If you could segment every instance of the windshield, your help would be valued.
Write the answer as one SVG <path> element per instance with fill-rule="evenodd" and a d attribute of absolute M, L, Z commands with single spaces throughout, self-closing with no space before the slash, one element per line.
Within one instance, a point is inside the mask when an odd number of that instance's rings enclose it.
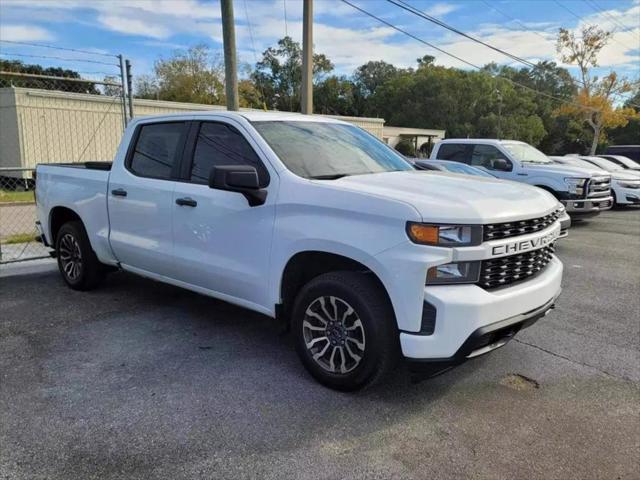
<path fill-rule="evenodd" d="M 495 178 L 494 176 L 480 169 L 467 165 L 459 163 L 450 163 L 444 164 L 443 162 L 442 166 L 447 170 L 451 172 L 479 176 L 487 177 L 491 178 Z"/>
<path fill-rule="evenodd" d="M 415 169 L 404 158 L 376 138 L 355 126 L 335 123 L 299 121 L 256 121 L 252 124 L 274 151 L 289 170 L 302 177 L 313 179 L 336 179 L 344 176 L 396 171 L 410 171 Z"/>
<path fill-rule="evenodd" d="M 624 170 L 622 167 L 608 160 L 601 158 L 585 158 L 586 161 L 596 165 L 601 168 L 610 172 Z"/>
<path fill-rule="evenodd" d="M 547 156 L 540 151 L 530 145 L 523 143 L 502 143 L 502 146 L 509 151 L 512 156 L 518 161 L 528 163 L 538 163 L 547 164 L 554 163 Z"/>
<path fill-rule="evenodd" d="M 615 163 L 622 164 L 621 166 L 626 169 L 640 170 L 640 165 L 639 165 L 635 162 L 634 161 L 623 156 L 618 156 L 614 157 L 617 162 L 615 162 L 614 159 L 604 156 L 600 158 L 604 158 L 612 161 Z"/>

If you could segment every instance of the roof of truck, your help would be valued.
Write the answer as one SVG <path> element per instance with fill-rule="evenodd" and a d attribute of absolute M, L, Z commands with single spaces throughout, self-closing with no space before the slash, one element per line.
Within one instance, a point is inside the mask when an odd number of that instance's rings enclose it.
<path fill-rule="evenodd" d="M 498 144 L 525 144 L 525 142 L 514 140 L 501 140 L 497 139 L 477 138 L 449 138 L 440 141 L 437 143 L 459 143 L 463 144 L 470 143 L 475 143 Z"/>
<path fill-rule="evenodd" d="M 236 111 L 213 110 L 209 111 L 194 111 L 141 117 L 135 120 L 154 121 L 179 117 L 195 117 L 200 118 L 212 116 L 218 117 L 235 118 L 242 117 L 250 121 L 298 121 L 311 122 L 334 123 L 346 124 L 347 122 L 330 117 L 321 115 L 308 115 L 299 113 L 266 111 Z"/>

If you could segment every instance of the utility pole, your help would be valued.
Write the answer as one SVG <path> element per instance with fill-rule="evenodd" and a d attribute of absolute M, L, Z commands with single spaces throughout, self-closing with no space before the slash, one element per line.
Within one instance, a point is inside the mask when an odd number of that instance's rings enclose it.
<path fill-rule="evenodd" d="M 225 83 L 226 103 L 228 111 L 239 111 L 239 106 L 236 51 L 234 18 L 233 7 L 233 0 L 221 0 L 221 10 L 223 33 L 224 59 L 225 65 Z"/>
<path fill-rule="evenodd" d="M 130 61 L 126 58 L 125 63 L 126 79 L 128 96 L 129 112 L 129 119 L 133 119 L 134 115 L 133 96 L 133 89 L 132 80 L 131 65 Z"/>
<path fill-rule="evenodd" d="M 498 104 L 498 115 L 497 132 L 497 136 L 498 140 L 501 140 L 502 134 L 501 124 L 502 120 L 502 95 L 500 90 L 496 89 Z"/>
<path fill-rule="evenodd" d="M 304 114 L 313 114 L 313 20 L 313 0 L 303 0 L 303 48 L 302 71 L 301 100 L 301 112 Z"/>

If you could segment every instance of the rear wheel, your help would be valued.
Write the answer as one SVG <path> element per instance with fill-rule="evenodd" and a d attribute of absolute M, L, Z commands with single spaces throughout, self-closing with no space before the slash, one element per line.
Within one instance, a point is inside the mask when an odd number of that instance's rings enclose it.
<path fill-rule="evenodd" d="M 98 286 L 104 277 L 105 273 L 104 265 L 100 263 L 91 247 L 86 231 L 80 221 L 72 221 L 64 224 L 60 229 L 56 237 L 56 253 L 59 269 L 65 283 L 71 288 L 77 290 L 90 290 Z"/>
<path fill-rule="evenodd" d="M 368 274 L 353 272 L 332 272 L 317 277 L 304 286 L 297 296 L 293 310 L 293 329 L 297 351 L 304 365 L 314 378 L 328 387 L 344 391 L 354 391 L 379 382 L 391 372 L 397 361 L 399 348 L 398 334 L 392 309 L 383 288 Z"/>

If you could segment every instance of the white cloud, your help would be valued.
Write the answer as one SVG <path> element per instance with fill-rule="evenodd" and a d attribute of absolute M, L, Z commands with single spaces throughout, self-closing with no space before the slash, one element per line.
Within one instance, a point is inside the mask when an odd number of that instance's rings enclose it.
<path fill-rule="evenodd" d="M 439 17 L 444 16 L 460 8 L 460 5 L 447 3 L 436 3 L 424 11 L 425 14 L 430 15 L 435 17 Z"/>
<path fill-rule="evenodd" d="M 113 31 L 134 35 L 145 36 L 158 39 L 165 39 L 169 37 L 171 33 L 170 30 L 160 25 L 149 22 L 145 22 L 139 19 L 125 17 L 118 15 L 98 15 L 98 21 L 106 28 Z"/>
<path fill-rule="evenodd" d="M 0 39 L 4 40 L 33 42 L 34 41 L 50 41 L 54 39 L 54 36 L 44 28 L 32 25 L 22 24 L 18 24 L 6 25 L 0 24 Z"/>

